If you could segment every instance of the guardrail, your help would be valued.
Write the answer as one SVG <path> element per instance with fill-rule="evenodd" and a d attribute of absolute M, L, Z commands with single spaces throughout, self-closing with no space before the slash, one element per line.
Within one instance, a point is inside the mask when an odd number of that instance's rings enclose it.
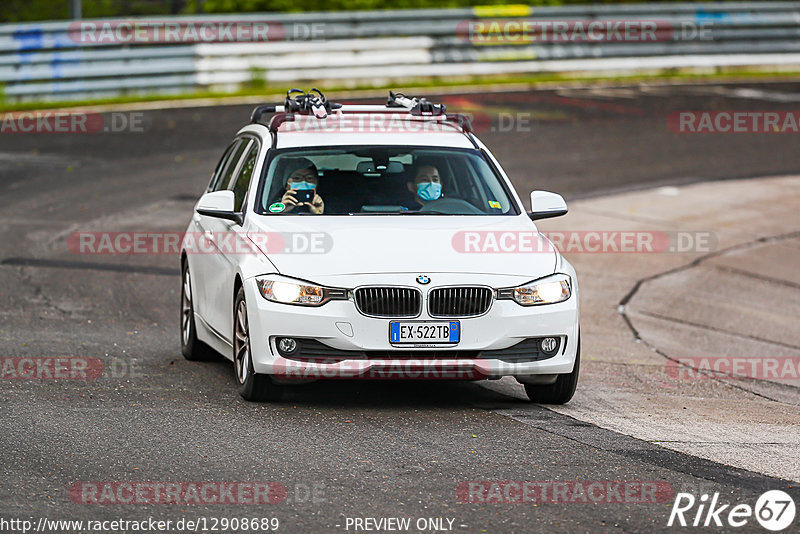
<path fill-rule="evenodd" d="M 385 82 L 412 78 L 538 72 L 661 70 L 666 69 L 736 67 L 796 69 L 800 64 L 800 2 L 729 2 L 721 3 L 675 3 L 571 6 L 534 8 L 523 5 L 477 7 L 473 8 L 294 14 L 259 14 L 73 21 L 0 25 L 0 88 L 6 100 L 64 100 L 138 93 L 179 93 L 202 89 L 229 90 L 250 83 L 336 80 L 340 83 Z"/>

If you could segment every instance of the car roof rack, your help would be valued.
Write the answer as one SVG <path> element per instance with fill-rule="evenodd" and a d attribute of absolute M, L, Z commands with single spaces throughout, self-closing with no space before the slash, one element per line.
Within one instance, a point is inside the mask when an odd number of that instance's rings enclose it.
<path fill-rule="evenodd" d="M 307 92 L 303 92 L 301 89 L 293 88 L 287 91 L 283 105 L 266 104 L 257 106 L 253 111 L 251 115 L 251 123 L 259 123 L 263 114 L 268 113 L 282 112 L 304 114 L 311 114 L 320 119 L 326 118 L 333 110 L 343 108 L 342 104 L 329 102 L 323 93 L 317 88 L 313 88 Z"/>
<path fill-rule="evenodd" d="M 387 102 L 386 107 L 402 107 L 408 109 L 410 114 L 416 116 L 440 116 L 445 114 L 447 107 L 443 104 L 437 104 L 430 102 L 424 98 L 408 97 L 401 92 L 395 93 L 389 90 L 389 96 Z"/>
<path fill-rule="evenodd" d="M 278 128 L 286 122 L 295 121 L 295 115 L 313 116 L 318 119 L 325 119 L 334 112 L 338 113 L 388 113 L 407 114 L 411 117 L 434 118 L 459 129 L 471 142 L 475 148 L 480 148 L 473 136 L 470 118 L 462 114 L 454 113 L 447 114 L 445 104 L 431 102 L 424 98 L 411 97 L 399 92 L 389 91 L 389 96 L 385 105 L 346 105 L 329 101 L 319 89 L 314 88 L 306 92 L 293 87 L 287 91 L 283 104 L 265 104 L 257 106 L 251 114 L 251 124 L 259 124 L 264 114 L 274 113 L 268 124 L 268 128 L 272 135 L 272 148 L 276 148 Z"/>

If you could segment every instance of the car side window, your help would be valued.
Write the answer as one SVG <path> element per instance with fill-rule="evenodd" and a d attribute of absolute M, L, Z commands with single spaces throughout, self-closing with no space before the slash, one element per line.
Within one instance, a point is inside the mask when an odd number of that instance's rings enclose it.
<path fill-rule="evenodd" d="M 207 188 L 207 192 L 221 190 L 223 181 L 222 178 L 232 155 L 241 142 L 241 140 L 237 140 L 230 144 L 219 161 L 212 175 L 211 179 Z"/>
<path fill-rule="evenodd" d="M 251 140 L 247 138 L 240 138 L 231 145 L 231 152 L 224 165 L 217 180 L 214 184 L 212 191 L 217 191 L 227 189 L 230 183 L 232 176 L 243 153 Z"/>
<path fill-rule="evenodd" d="M 258 143 L 254 142 L 250 144 L 250 149 L 245 157 L 242 165 L 233 183 L 231 188 L 234 194 L 234 211 L 241 212 L 244 201 L 257 159 L 258 151 L 259 147 Z"/>

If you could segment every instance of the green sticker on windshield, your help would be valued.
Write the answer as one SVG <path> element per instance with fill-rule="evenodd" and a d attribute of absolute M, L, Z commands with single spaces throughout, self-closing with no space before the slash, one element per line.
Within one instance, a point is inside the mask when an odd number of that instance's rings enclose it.
<path fill-rule="evenodd" d="M 270 212 L 274 213 L 278 213 L 284 211 L 286 206 L 284 204 L 280 202 L 276 202 L 276 203 L 271 204 L 268 209 Z"/>
<path fill-rule="evenodd" d="M 500 209 L 502 209 L 501 203 L 500 202 L 493 200 L 491 200 L 487 202 L 491 208 Z"/>

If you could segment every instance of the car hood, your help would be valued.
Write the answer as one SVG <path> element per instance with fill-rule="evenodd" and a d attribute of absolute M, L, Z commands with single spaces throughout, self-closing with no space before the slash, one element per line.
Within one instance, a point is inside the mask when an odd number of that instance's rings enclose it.
<path fill-rule="evenodd" d="M 384 273 L 403 273 L 426 274 L 438 272 L 519 276 L 531 279 L 554 273 L 557 256 L 551 242 L 541 235 L 530 220 L 522 216 L 413 216 L 407 215 L 327 216 L 255 216 L 248 221 L 246 233 L 269 258 L 282 275 L 320 281 L 331 276 Z"/>

